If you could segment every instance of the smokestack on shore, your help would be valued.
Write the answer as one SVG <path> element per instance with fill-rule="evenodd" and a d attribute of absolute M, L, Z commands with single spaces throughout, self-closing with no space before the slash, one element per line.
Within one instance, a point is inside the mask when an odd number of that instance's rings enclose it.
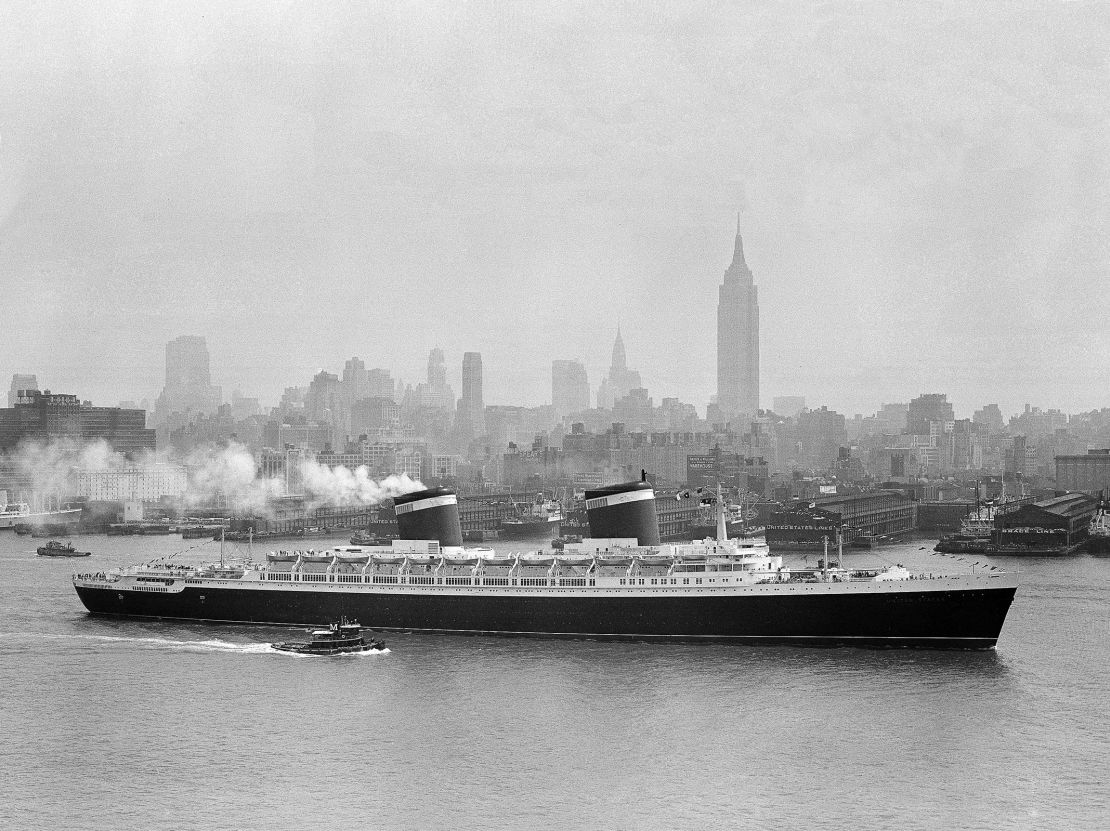
<path fill-rule="evenodd" d="M 660 538 L 654 491 L 647 481 L 634 481 L 585 491 L 586 505 L 591 538 L 636 538 L 641 546 L 660 545 Z"/>
<path fill-rule="evenodd" d="M 406 540 L 438 540 L 442 547 L 461 547 L 463 543 L 459 512 L 456 493 L 448 488 L 437 487 L 393 497 L 393 501 L 400 538 Z"/>

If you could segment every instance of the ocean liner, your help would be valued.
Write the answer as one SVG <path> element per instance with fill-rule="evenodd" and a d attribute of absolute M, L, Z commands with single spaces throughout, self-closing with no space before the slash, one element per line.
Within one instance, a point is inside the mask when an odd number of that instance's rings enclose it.
<path fill-rule="evenodd" d="M 760 541 L 716 539 L 661 545 L 653 489 L 643 481 L 605 487 L 585 493 L 592 538 L 566 545 L 562 551 L 508 555 L 481 548 L 463 549 L 456 494 L 442 487 L 411 493 L 394 499 L 400 537 L 386 546 L 340 546 L 324 551 L 275 551 L 263 563 L 223 563 L 197 567 L 153 564 L 73 577 L 76 591 L 89 612 L 99 615 L 275 624 L 307 624 L 356 617 L 371 629 L 612 639 L 956 648 L 994 648 L 1017 586 L 1016 576 L 996 570 L 956 575 L 915 575 L 900 566 L 854 570 L 833 567 L 826 556 L 818 570 L 790 569 Z"/>

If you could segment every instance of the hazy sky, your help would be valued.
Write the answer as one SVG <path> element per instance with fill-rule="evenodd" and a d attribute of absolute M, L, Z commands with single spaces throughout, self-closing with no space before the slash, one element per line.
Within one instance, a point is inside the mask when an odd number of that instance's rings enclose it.
<path fill-rule="evenodd" d="M 0 386 L 15 372 L 36 372 L 44 385 L 109 404 L 156 395 L 163 382 L 163 344 L 181 333 L 207 336 L 216 382 L 274 403 L 282 390 L 355 354 L 412 382 L 421 380 L 428 349 L 443 346 L 456 385 L 464 349 L 483 352 L 487 403 L 547 403 L 552 358 L 583 358 L 597 387 L 620 319 L 629 357 L 655 398 L 676 395 L 702 408 L 715 387 L 716 287 L 729 262 L 737 209 L 761 298 L 763 403 L 794 392 L 852 415 L 929 390 L 947 391 L 962 416 L 986 401 L 1083 409 L 1110 404 L 1110 6 L 1091 3 L 463 3 L 331 2 L 6 2 L 0 17 Z"/>

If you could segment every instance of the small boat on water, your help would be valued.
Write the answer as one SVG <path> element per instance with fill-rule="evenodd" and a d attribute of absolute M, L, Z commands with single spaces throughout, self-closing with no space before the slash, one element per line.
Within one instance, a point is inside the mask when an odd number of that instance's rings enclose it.
<path fill-rule="evenodd" d="M 385 648 L 385 641 L 364 637 L 358 621 L 349 621 L 344 617 L 339 623 L 332 623 L 327 627 L 308 630 L 312 640 L 305 642 L 291 642 L 271 643 L 272 648 L 280 651 L 311 655 L 332 655 L 378 651 Z"/>
<path fill-rule="evenodd" d="M 37 552 L 38 556 L 59 557 L 86 557 L 91 556 L 91 552 L 84 552 L 76 551 L 72 544 L 64 543 L 55 540 L 51 540 L 42 546 L 38 547 Z"/>
<path fill-rule="evenodd" d="M 182 539 L 200 539 L 205 538 L 210 539 L 219 534 L 221 530 L 224 526 L 217 524 L 190 524 L 186 525 L 181 525 L 178 529 L 181 535 Z"/>
<path fill-rule="evenodd" d="M 389 546 L 391 542 L 397 536 L 375 534 L 365 530 L 359 530 L 354 533 L 350 540 L 350 545 L 361 546 Z"/>
<path fill-rule="evenodd" d="M 849 544 L 851 548 L 870 549 L 894 542 L 893 538 L 888 536 L 869 532 L 865 532 L 855 537 Z"/>

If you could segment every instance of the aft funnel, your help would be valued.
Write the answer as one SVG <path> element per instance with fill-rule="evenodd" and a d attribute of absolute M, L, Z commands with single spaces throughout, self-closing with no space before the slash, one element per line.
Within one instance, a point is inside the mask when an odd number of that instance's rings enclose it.
<path fill-rule="evenodd" d="M 393 497 L 394 506 L 400 538 L 404 540 L 438 540 L 442 547 L 462 547 L 463 541 L 456 494 L 448 488 L 437 487 Z"/>
<path fill-rule="evenodd" d="M 585 491 L 586 505 L 591 537 L 596 538 L 636 538 L 640 545 L 660 545 L 659 527 L 653 487 L 645 481 L 635 481 Z"/>

